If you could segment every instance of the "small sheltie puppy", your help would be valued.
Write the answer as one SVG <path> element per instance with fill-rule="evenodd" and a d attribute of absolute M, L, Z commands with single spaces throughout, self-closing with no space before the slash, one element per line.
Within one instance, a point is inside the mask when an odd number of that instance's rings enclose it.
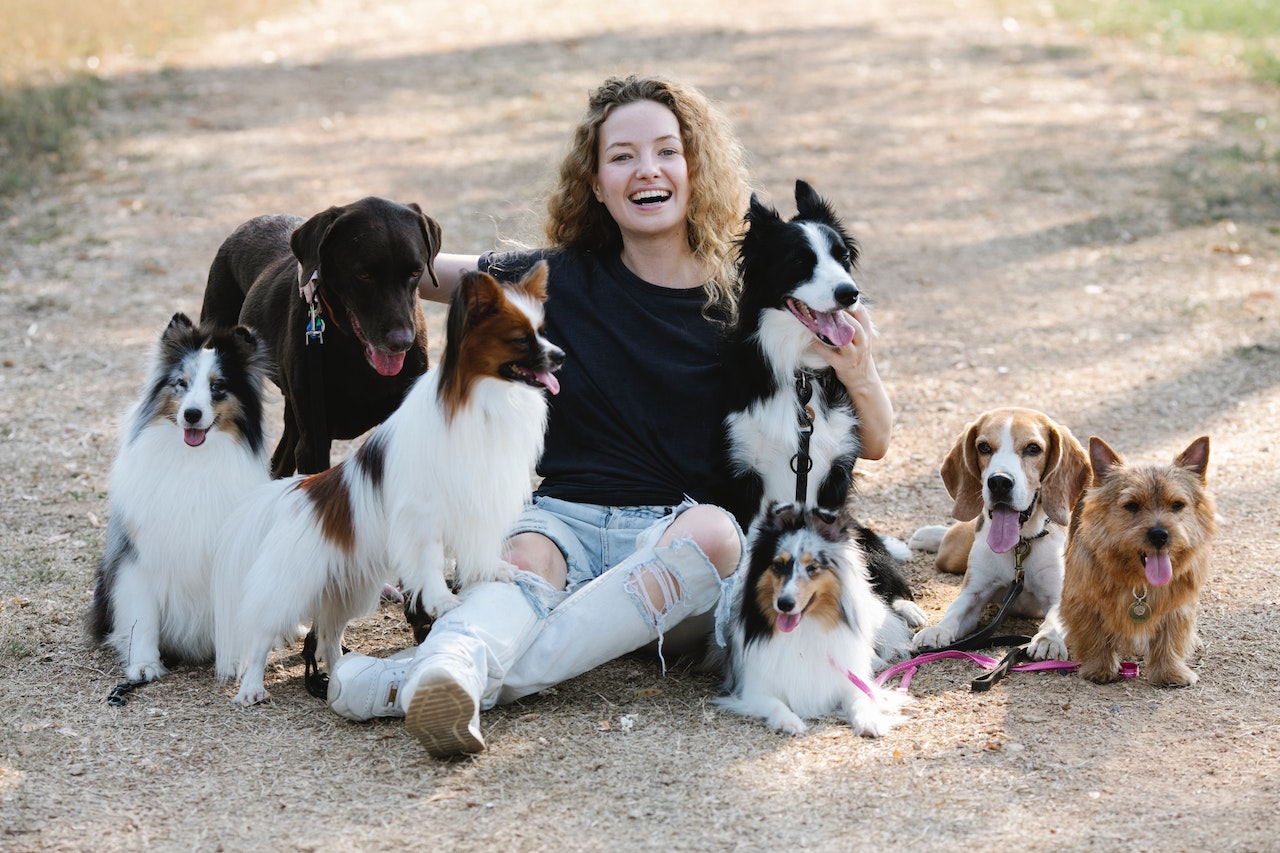
<path fill-rule="evenodd" d="M 857 734 L 876 738 L 904 719 L 897 713 L 908 700 L 904 695 L 878 687 L 873 670 L 885 662 L 876 645 L 887 640 L 898 650 L 910 644 L 910 630 L 872 589 L 861 550 L 834 515 L 793 504 L 771 506 L 752 529 L 747 556 L 735 579 L 728 626 L 727 695 L 714 701 L 734 713 L 761 718 L 772 728 L 794 735 L 806 731 L 805 720 L 842 712 Z"/>
<path fill-rule="evenodd" d="M 834 348 L 850 345 L 858 329 L 848 310 L 858 304 L 862 294 L 852 275 L 859 251 L 832 208 L 807 182 L 795 182 L 796 217 L 785 221 L 773 208 L 752 197 L 740 249 L 739 271 L 742 282 L 739 317 L 728 338 L 726 361 L 729 365 L 728 413 L 724 423 L 725 460 L 735 486 L 724 502 L 745 530 L 770 504 L 795 502 L 844 515 L 854 487 L 853 470 L 860 453 L 859 418 L 848 391 L 814 347 L 815 343 Z M 851 521 L 847 530 L 863 549 L 873 586 L 910 627 L 927 623 L 898 564 L 911 556 L 906 546 Z"/>
<path fill-rule="evenodd" d="M 98 567 L 94 597 L 85 622 L 92 640 L 115 649 L 130 682 L 151 681 L 169 672 L 162 661 L 209 661 L 214 655 L 213 611 L 209 596 L 211 563 L 222 523 L 253 488 L 269 480 L 263 428 L 263 388 L 267 370 L 265 351 L 255 333 L 243 326 L 216 332 L 196 328 L 186 314 L 176 313 L 165 328 L 152 357 L 146 388 L 129 412 L 109 481 L 109 515 L 105 549 Z"/>
<path fill-rule="evenodd" d="M 262 675 L 275 638 L 289 635 L 311 617 L 319 655 L 331 670 L 339 656 L 347 622 L 375 609 L 384 581 L 400 578 L 406 597 L 434 619 L 458 604 L 446 581 L 446 559 L 453 558 L 458 586 L 509 578 L 511 566 L 502 559 L 505 537 L 531 493 L 533 470 L 542 452 L 547 414 L 545 391 L 558 393 L 557 371 L 565 355 L 542 335 L 548 269 L 544 261 L 518 284 L 506 289 L 486 273 L 466 273 L 451 300 L 442 362 L 417 380 L 400 406 L 349 459 L 323 473 L 277 480 L 254 492 L 231 520 L 214 566 L 217 675 L 242 678 L 235 702 L 247 706 L 268 698 Z"/>
<path fill-rule="evenodd" d="M 1211 541 L 1216 532 L 1216 505 L 1207 491 L 1205 475 L 1209 457 L 1209 437 L 1197 438 L 1168 465 L 1129 465 L 1099 437 L 1089 439 L 1093 477 L 1073 515 L 1065 557 L 1065 577 L 1060 608 L 1070 651 L 1081 664 L 1080 675 L 1098 683 L 1116 681 L 1122 654 L 1145 654 L 1149 682 L 1164 686 L 1192 686 L 1199 678 L 1185 663 L 1198 644 L 1196 629 L 1199 595 L 1209 573 Z"/>

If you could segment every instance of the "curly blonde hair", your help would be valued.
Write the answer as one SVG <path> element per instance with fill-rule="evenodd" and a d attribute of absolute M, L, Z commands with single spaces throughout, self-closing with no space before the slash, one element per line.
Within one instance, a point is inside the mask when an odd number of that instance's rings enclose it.
<path fill-rule="evenodd" d="M 669 108 L 678 121 L 688 171 L 691 197 L 687 215 L 689 245 L 695 257 L 712 271 L 705 308 L 721 310 L 730 320 L 735 316 L 739 288 L 734 259 L 735 244 L 741 234 L 750 192 L 743 149 L 726 119 L 699 90 L 667 79 L 631 76 L 609 78 L 589 96 L 588 110 L 576 130 L 569 150 L 561 164 L 558 180 L 548 199 L 545 234 L 552 245 L 593 253 L 617 251 L 623 246 L 620 229 L 603 204 L 597 201 L 592 188 L 599 165 L 598 147 L 601 126 L 615 108 L 640 101 L 652 101 Z"/>

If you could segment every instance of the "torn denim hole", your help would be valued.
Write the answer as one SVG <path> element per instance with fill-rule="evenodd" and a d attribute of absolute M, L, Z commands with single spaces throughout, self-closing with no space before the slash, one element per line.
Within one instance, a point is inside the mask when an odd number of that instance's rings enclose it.
<path fill-rule="evenodd" d="M 657 634 L 658 656 L 662 666 L 662 674 L 666 675 L 666 664 L 662 649 L 667 616 L 680 601 L 681 589 L 679 582 L 670 569 L 659 558 L 638 564 L 629 570 L 624 583 L 624 589 L 636 599 L 642 613 Z"/>

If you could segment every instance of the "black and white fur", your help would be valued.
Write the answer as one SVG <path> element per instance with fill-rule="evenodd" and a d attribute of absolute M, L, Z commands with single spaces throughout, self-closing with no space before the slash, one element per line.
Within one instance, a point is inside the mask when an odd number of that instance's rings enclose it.
<path fill-rule="evenodd" d="M 155 350 L 145 391 L 129 413 L 110 477 L 107 539 L 87 620 L 90 638 L 117 651 L 127 679 L 135 682 L 155 680 L 169 671 L 161 660 L 208 661 L 214 656 L 213 610 L 210 595 L 210 567 L 222 523 L 251 490 L 269 479 L 263 424 L 262 392 L 267 370 L 265 351 L 255 333 L 243 326 L 215 332 L 196 327 L 180 312 L 170 320 Z"/>
<path fill-rule="evenodd" d="M 728 343 L 729 413 L 725 421 L 728 464 L 734 483 L 730 506 L 745 529 L 768 504 L 795 502 L 797 478 L 792 462 L 800 447 L 798 375 L 804 374 L 811 382 L 813 427 L 809 450 L 812 465 L 802 505 L 848 516 L 845 509 L 853 487 L 853 469 L 860 453 L 857 413 L 846 389 L 833 370 L 811 347 L 815 336 L 832 347 L 850 343 L 853 323 L 845 310 L 856 306 L 862 294 L 852 276 L 859 249 L 831 208 L 806 182 L 797 180 L 795 194 L 798 212 L 789 222 L 753 195 L 739 257 L 742 286 L 738 320 Z M 927 617 L 915 603 L 897 564 L 911 552 L 895 540 L 890 543 L 869 529 L 850 520 L 849 530 L 865 551 L 873 586 L 911 628 L 926 624 Z"/>
<path fill-rule="evenodd" d="M 873 672 L 886 662 L 876 652 L 877 642 L 900 648 L 910 641 L 910 630 L 902 620 L 894 617 L 880 596 L 872 590 L 862 552 L 848 530 L 829 514 L 792 504 L 773 506 L 761 516 L 751 533 L 746 560 L 738 572 L 730 609 L 728 636 L 727 695 L 715 701 L 732 712 L 764 719 L 770 727 L 793 735 L 806 731 L 804 720 L 842 713 L 858 735 L 880 736 L 903 719 L 898 712 L 908 700 L 905 695 L 877 686 Z"/>

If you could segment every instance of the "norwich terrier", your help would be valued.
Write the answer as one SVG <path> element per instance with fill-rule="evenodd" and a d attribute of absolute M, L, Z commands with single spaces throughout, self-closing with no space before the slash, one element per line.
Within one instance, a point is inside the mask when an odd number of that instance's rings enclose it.
<path fill-rule="evenodd" d="M 1199 593 L 1209 573 L 1210 543 L 1216 532 L 1215 505 L 1204 484 L 1210 443 L 1207 436 L 1195 440 L 1169 465 L 1129 465 L 1101 439 L 1092 436 L 1089 447 L 1093 478 L 1073 513 L 1065 554 L 1065 578 L 1060 608 L 1070 651 L 1081 664 L 1080 675 L 1102 684 L 1120 679 L 1118 670 L 1122 654 L 1145 654 L 1149 682 L 1165 686 L 1191 686 L 1199 678 L 1184 662 L 1197 645 L 1196 624 Z"/>

